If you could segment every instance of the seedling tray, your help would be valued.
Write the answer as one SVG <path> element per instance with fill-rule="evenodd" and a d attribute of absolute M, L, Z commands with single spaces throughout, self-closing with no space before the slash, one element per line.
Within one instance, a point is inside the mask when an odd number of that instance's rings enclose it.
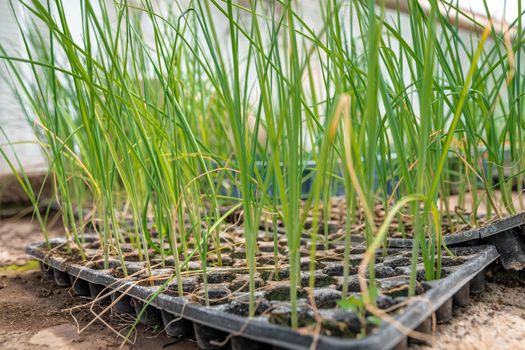
<path fill-rule="evenodd" d="M 238 287 L 245 280 L 246 274 L 232 265 L 210 271 L 208 277 L 210 298 L 214 297 L 209 307 L 203 306 L 195 291 L 201 285 L 189 277 L 182 282 L 189 294 L 182 297 L 177 296 L 166 281 L 168 288 L 159 293 L 160 286 L 141 284 L 135 279 L 120 279 L 116 265 L 104 271 L 97 260 L 87 264 L 75 262 L 58 252 L 65 241 L 61 238 L 51 241 L 53 249 L 49 250 L 43 242 L 30 245 L 26 252 L 41 262 L 42 270 L 53 277 L 59 286 L 72 286 L 76 294 L 94 297 L 99 303 L 108 304 L 113 300 L 112 306 L 114 311 L 136 314 L 142 323 L 164 323 L 166 333 L 171 336 L 184 337 L 195 336 L 198 346 L 205 349 L 217 349 L 228 345 L 235 349 L 262 349 L 269 348 L 308 349 L 314 344 L 316 349 L 404 349 L 407 345 L 407 335 L 391 324 L 384 322 L 374 328 L 369 325 L 359 324 L 359 319 L 354 312 L 337 309 L 336 302 L 340 297 L 342 266 L 340 261 L 320 260 L 315 272 L 319 287 L 314 290 L 318 312 L 314 313 L 305 298 L 299 300 L 301 324 L 321 314 L 323 321 L 321 333 L 316 333 L 306 325 L 296 331 L 284 324 L 289 323 L 289 311 L 286 292 L 290 286 L 285 283 L 286 269 L 283 265 L 279 272 L 284 279 L 280 281 L 271 281 L 272 277 L 261 272 L 257 282 L 262 288 L 257 294 L 258 300 L 257 317 L 247 318 L 246 290 Z M 380 251 L 376 257 L 376 278 L 381 294 L 377 301 L 380 308 L 390 308 L 402 302 L 406 302 L 403 307 L 389 314 L 407 329 L 430 333 L 432 329 L 431 318 L 434 312 L 438 322 L 450 319 L 453 305 L 462 306 L 468 303 L 470 293 L 480 293 L 484 287 L 484 269 L 499 257 L 493 245 L 452 249 L 457 258 L 443 257 L 443 279 L 424 283 L 418 270 L 417 297 L 406 298 L 406 288 L 408 279 L 410 251 L 405 249 L 389 250 L 385 256 Z M 355 332 L 356 321 L 358 328 L 369 328 L 368 335 L 362 338 L 348 337 L 348 333 Z M 349 281 L 349 291 L 353 294 L 360 292 L 355 271 Z M 153 269 L 153 275 L 159 276 L 173 274 L 171 269 Z M 141 264 L 135 261 L 129 261 L 127 271 L 137 271 Z M 301 272 L 304 277 L 303 286 L 307 284 L 308 272 Z M 231 260 L 237 259 L 234 250 L 231 254 Z M 352 254 L 351 259 L 359 259 L 358 255 Z M 304 298 L 304 288 L 298 293 Z M 338 330 L 346 334 L 336 334 Z"/>
<path fill-rule="evenodd" d="M 482 245 L 482 240 L 513 229 L 525 228 L 525 212 L 512 215 L 508 215 L 500 219 L 488 221 L 484 214 L 478 215 L 479 227 L 471 228 L 457 216 L 452 217 L 456 224 L 454 227 L 442 226 L 442 239 L 447 246 L 458 245 L 463 245 L 469 242 Z M 338 245 L 343 243 L 345 224 L 345 216 L 344 212 L 345 200 L 341 197 L 334 197 L 331 203 L 330 215 L 325 222 L 323 217 L 324 213 L 320 210 L 317 224 L 318 238 L 318 243 Z M 408 248 L 412 246 L 413 240 L 410 231 L 405 237 L 401 237 L 401 230 L 396 218 L 389 230 L 388 247 L 395 248 Z M 359 213 L 357 218 L 352 224 L 351 230 L 352 244 L 354 246 L 365 241 L 363 233 L 365 227 L 363 213 Z M 380 203 L 375 206 L 376 225 L 382 225 L 386 212 Z M 313 219 L 311 215 L 305 223 L 305 231 L 302 238 L 308 241 L 312 229 Z M 283 234 L 287 231 L 283 222 L 278 219 L 277 224 L 279 232 Z M 271 222 L 262 220 L 260 229 L 271 228 Z M 404 222 L 405 228 L 411 229 L 412 222 Z M 443 223 L 448 222 L 447 218 L 443 217 Z"/>
<path fill-rule="evenodd" d="M 486 223 L 482 223 L 480 227 L 470 229 L 464 228 L 442 234 L 443 241 L 447 246 L 471 244 L 485 244 L 485 240 L 498 234 L 517 229 L 521 229 L 525 230 L 525 211 L 517 214 L 507 216 L 503 218 Z M 344 214 L 340 213 L 335 217 L 329 218 L 327 222 L 324 222 L 322 216 L 318 220 L 318 238 L 317 245 L 325 244 L 334 246 L 343 244 L 345 223 L 344 222 Z M 412 247 L 413 240 L 410 235 L 407 238 L 387 237 L 388 247 L 393 248 L 408 248 Z M 361 231 L 356 231 L 356 227 L 361 226 L 364 230 L 364 224 L 358 222 L 353 224 L 351 236 L 353 246 L 363 243 L 365 239 Z M 310 231 L 312 222 L 312 216 L 305 224 L 305 230 L 302 235 L 303 242 L 310 241 L 311 235 Z M 239 219 L 242 215 L 239 210 L 230 214 L 229 221 L 237 225 L 242 224 Z M 281 220 L 277 220 L 277 229 L 279 237 L 284 237 L 286 232 L 286 228 Z M 272 222 L 261 220 L 259 230 L 272 231 Z M 130 230 L 133 230 L 133 222 L 129 220 L 120 224 Z M 328 239 L 326 243 L 323 230 L 328 229 Z M 379 224 L 382 223 L 383 217 L 379 215 L 377 219 Z M 102 225 L 96 224 L 98 232 L 103 229 Z M 221 208 L 224 214 L 230 209 L 227 207 Z M 393 227 L 394 231 L 399 235 L 399 228 Z M 333 197 L 337 200 L 345 200 L 341 197 Z M 337 207 L 341 203 L 337 202 L 333 207 Z M 477 219 L 484 220 L 482 216 Z"/>
<path fill-rule="evenodd" d="M 446 245 L 452 245 L 463 244 L 467 242 L 475 241 L 487 238 L 495 235 L 504 232 L 523 226 L 525 227 L 525 212 L 524 212 L 510 216 L 482 226 L 478 228 L 451 233 L 443 236 L 443 239 Z M 412 239 L 389 238 L 388 241 L 390 247 L 412 247 Z"/>

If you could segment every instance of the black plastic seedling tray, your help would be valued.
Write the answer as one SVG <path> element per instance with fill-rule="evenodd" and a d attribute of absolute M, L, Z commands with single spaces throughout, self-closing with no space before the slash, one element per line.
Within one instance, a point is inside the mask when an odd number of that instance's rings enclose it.
<path fill-rule="evenodd" d="M 510 216 L 478 228 L 451 233 L 443 236 L 444 243 L 449 246 L 485 239 L 494 235 L 512 230 L 525 225 L 525 212 Z M 412 239 L 388 238 L 389 247 L 412 247 Z"/>
<path fill-rule="evenodd" d="M 487 221 L 483 214 L 478 215 L 478 219 L 481 224 L 479 227 L 469 229 L 465 223 L 462 228 L 456 228 L 452 231 L 444 227 L 442 233 L 443 241 L 447 246 L 471 244 L 482 244 L 485 239 L 513 230 L 525 229 L 525 211 L 517 214 L 507 216 L 500 219 Z M 320 209 L 318 220 L 318 244 L 322 243 L 335 245 L 342 244 L 344 236 L 345 226 L 345 216 L 344 212 L 345 200 L 341 197 L 333 197 L 333 202 L 329 205 L 332 207 L 329 211 L 330 216 L 325 222 L 323 218 L 324 213 Z M 401 238 L 401 229 L 393 223 L 392 231 L 387 240 L 389 248 L 407 248 L 412 247 L 413 241 L 411 234 L 406 237 Z M 365 239 L 363 235 L 364 226 L 363 215 L 359 214 L 360 217 L 353 224 L 351 236 L 353 245 L 362 243 Z M 305 230 L 303 233 L 303 239 L 309 240 L 311 236 L 312 224 L 313 219 L 310 216 L 310 221 L 305 222 Z M 385 213 L 381 203 L 377 203 L 377 209 L 381 211 L 377 213 L 376 224 L 380 225 L 383 221 Z M 286 233 L 286 229 L 283 222 L 278 220 L 277 225 L 278 231 L 282 234 Z M 271 229 L 271 223 L 262 221 L 259 228 L 268 230 Z M 461 222 L 457 216 L 451 219 Z M 411 226 L 410 222 L 403 224 Z M 361 226 L 361 230 L 356 228 Z"/>
<path fill-rule="evenodd" d="M 169 288 L 153 298 L 159 287 L 144 286 L 133 280 L 119 278 L 117 266 L 104 271 L 96 261 L 86 265 L 74 262 L 56 251 L 65 241 L 58 239 L 51 242 L 54 248 L 51 252 L 43 243 L 32 244 L 26 249 L 29 254 L 40 261 L 44 272 L 52 275 L 59 286 L 71 286 L 76 294 L 90 296 L 107 305 L 113 300 L 113 311 L 139 315 L 141 323 L 163 323 L 167 334 L 176 337 L 186 337 L 195 336 L 198 346 L 205 349 L 216 349 L 226 346 L 236 349 L 264 349 L 268 348 L 309 349 L 314 344 L 316 349 L 404 349 L 407 345 L 408 336 L 394 326 L 385 322 L 370 331 L 368 335 L 359 339 L 333 335 L 324 331 L 316 336 L 305 327 L 297 331 L 274 320 L 287 319 L 286 302 L 270 296 L 283 291 L 281 282 L 268 282 L 269 277 L 262 275 L 258 282 L 267 286 L 258 296 L 259 305 L 266 305 L 267 309 L 253 318 L 246 317 L 247 305 L 241 301 L 246 299 L 246 293 L 232 292 L 234 283 L 242 281 L 243 274 L 236 274 L 234 280 L 224 280 L 231 266 L 208 274 L 210 298 L 213 290 L 221 302 L 212 302 L 208 308 L 195 300 L 193 293 L 183 297 L 176 296 Z M 401 249 L 378 255 L 376 259 L 376 276 L 382 298 L 378 305 L 384 304 L 386 308 L 405 300 L 407 305 L 390 315 L 408 329 L 431 333 L 431 318 L 434 312 L 438 322 L 450 320 L 453 305 L 462 306 L 468 303 L 470 293 L 478 293 L 484 289 L 484 269 L 499 257 L 497 251 L 492 245 L 452 249 L 458 258 L 443 257 L 443 278 L 436 281 L 418 283 L 418 296 L 407 299 L 401 287 L 406 286 L 409 251 Z M 333 299 L 340 297 L 341 264 L 336 261 L 319 262 L 316 273 L 322 287 L 316 287 L 315 294 L 321 297 L 317 303 L 318 311 L 328 323 L 335 320 L 338 325 L 355 322 L 355 313 L 338 309 Z M 355 293 L 360 292 L 353 273 L 349 282 L 349 291 Z M 128 271 L 136 270 L 141 263 L 130 261 Z M 311 317 L 311 309 L 305 308 L 303 313 Z M 185 287 L 193 282 L 182 280 Z M 300 300 L 298 304 L 303 305 L 307 300 Z M 159 275 L 164 271 L 153 270 Z M 332 299 L 321 296 L 332 295 Z M 235 259 L 233 251 L 230 258 Z M 148 308 L 143 307 L 149 301 Z"/>

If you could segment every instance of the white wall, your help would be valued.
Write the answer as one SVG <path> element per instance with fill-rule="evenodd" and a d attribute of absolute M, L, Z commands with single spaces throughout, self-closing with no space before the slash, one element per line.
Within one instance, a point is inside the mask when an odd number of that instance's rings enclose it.
<path fill-rule="evenodd" d="M 0 146 L 8 153 L 8 157 L 14 162 L 16 162 L 12 149 L 7 144 L 8 142 L 15 143 L 13 147 L 20 160 L 25 169 L 33 171 L 37 171 L 45 169 L 45 162 L 39 146 L 35 144 L 15 144 L 22 142 L 33 142 L 36 140 L 32 129 L 21 110 L 9 84 L 5 79 L 0 79 L 0 126 L 7 135 L 8 139 L 0 132 Z M 22 43 L 17 25 L 8 1 L 0 0 L 0 21 L 2 28 L 0 31 L 0 43 L 10 52 L 8 54 L 21 55 Z M 6 159 L 0 155 L 0 175 L 11 172 Z M 4 63 L 0 61 L 0 77 L 9 79 L 6 72 Z"/>

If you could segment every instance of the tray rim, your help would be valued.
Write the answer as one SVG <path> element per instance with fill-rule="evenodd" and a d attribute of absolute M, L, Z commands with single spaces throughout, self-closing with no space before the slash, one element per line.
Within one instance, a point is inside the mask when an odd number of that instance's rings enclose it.
<path fill-rule="evenodd" d="M 150 302 L 151 306 L 191 321 L 238 336 L 261 342 L 291 349 L 309 349 L 313 339 L 312 335 L 301 334 L 289 328 L 260 321 L 257 317 L 250 319 L 246 317 L 225 312 L 213 307 L 206 307 L 196 303 L 189 302 L 186 298 L 172 296 L 162 293 Z M 432 288 L 416 299 L 399 314 L 394 318 L 409 329 L 415 329 L 435 311 L 478 274 L 500 256 L 494 246 L 476 246 L 481 250 L 461 265 L 447 276 L 439 280 L 427 282 Z M 91 283 L 103 285 L 112 289 L 118 288 L 129 289 L 127 294 L 132 297 L 144 301 L 151 297 L 158 288 L 139 286 L 107 274 L 105 270 L 96 270 L 51 256 L 46 255 L 41 249 L 43 242 L 38 242 L 29 245 L 26 250 L 27 253 L 42 263 Z M 384 322 L 375 332 L 361 339 L 349 339 L 318 335 L 316 349 L 392 349 L 407 336 L 394 326 Z M 65 238 L 53 239 L 53 243 L 62 243 Z"/>

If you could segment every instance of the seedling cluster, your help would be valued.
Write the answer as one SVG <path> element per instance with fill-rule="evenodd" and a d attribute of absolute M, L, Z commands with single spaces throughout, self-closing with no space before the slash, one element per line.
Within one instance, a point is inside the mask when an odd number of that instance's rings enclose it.
<path fill-rule="evenodd" d="M 487 25 L 450 2 L 431 0 L 428 10 L 415 1 L 407 1 L 408 13 L 385 8 L 384 1 L 319 0 L 316 6 L 318 21 L 314 26 L 294 1 L 184 1 L 160 5 L 152 1 L 81 1 L 80 36 L 73 34 L 77 24 L 68 17 L 62 0 L 19 1 L 23 14 L 17 13 L 25 50 L 15 54 L 0 45 L 0 57 L 25 114 L 35 130 L 49 165 L 48 181 L 53 182 L 68 241 L 63 251 L 76 260 L 88 262 L 91 258 L 84 245 L 85 233 L 96 233 L 105 269 L 118 259 L 123 279 L 131 275 L 125 264 L 131 245 L 134 259 L 144 262 L 147 276 L 153 277 L 157 267 L 173 266 L 173 275 L 168 277 L 178 295 L 185 295 L 183 277 L 190 273 L 203 279 L 205 305 L 214 300 L 208 289 L 210 274 L 229 268 L 226 253 L 242 248 L 244 265 L 234 268 L 248 273 L 247 301 L 250 315 L 256 315 L 258 280 L 272 270 L 276 279 L 286 268 L 291 312 L 290 327 L 299 327 L 298 304 L 305 267 L 310 271 L 307 290 L 314 291 L 319 253 L 337 246 L 343 267 L 342 309 L 356 309 L 363 319 L 376 312 L 379 290 L 375 283 L 375 253 L 387 254 L 389 236 L 413 238 L 408 295 L 416 294 L 418 264 L 424 266 L 424 280 L 440 279 L 442 257 L 449 253 L 443 242 L 444 234 L 482 225 L 524 210 L 523 191 L 525 163 L 525 77 L 521 63 L 523 32 L 521 17 L 505 26 Z M 36 208 L 41 200 L 14 159 L 8 160 Z M 359 274 L 360 296 L 348 291 L 350 275 Z M 459 27 L 459 16 L 476 30 L 467 33 Z M 361 260 L 354 263 L 350 258 L 355 249 L 362 249 Z M 45 231 L 46 215 L 34 212 Z M 232 229 L 241 233 L 236 240 L 229 239 Z M 263 250 L 274 259 L 258 259 Z"/>

